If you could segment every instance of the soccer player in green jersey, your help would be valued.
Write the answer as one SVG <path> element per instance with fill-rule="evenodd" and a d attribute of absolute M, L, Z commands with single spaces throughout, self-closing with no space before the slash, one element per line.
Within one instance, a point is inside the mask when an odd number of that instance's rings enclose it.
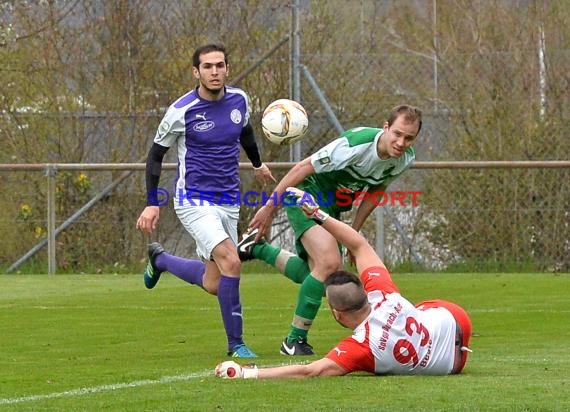
<path fill-rule="evenodd" d="M 266 203 L 257 212 L 249 225 L 250 230 L 238 245 L 240 260 L 259 259 L 276 267 L 292 280 L 301 285 L 290 332 L 281 345 L 280 353 L 291 356 L 314 354 L 312 347 L 308 342 L 308 333 L 319 309 L 324 292 L 324 282 L 327 276 L 343 266 L 339 245 L 332 235 L 303 214 L 302 210 L 292 202 L 285 209 L 296 238 L 297 255 L 260 241 L 270 226 L 280 201 L 283 197 L 287 187 L 297 187 L 311 194 L 319 203 L 323 211 L 336 218 L 340 217 L 341 212 L 350 210 L 357 199 L 357 208 L 352 226 L 357 232 L 380 201 L 370 194 L 384 192 L 390 183 L 410 167 L 415 158 L 413 146 L 422 124 L 422 113 L 418 108 L 408 105 L 400 105 L 392 109 L 382 128 L 358 127 L 344 132 L 341 136 L 297 164 L 283 177 Z M 370 195 L 365 199 L 363 192 Z"/>

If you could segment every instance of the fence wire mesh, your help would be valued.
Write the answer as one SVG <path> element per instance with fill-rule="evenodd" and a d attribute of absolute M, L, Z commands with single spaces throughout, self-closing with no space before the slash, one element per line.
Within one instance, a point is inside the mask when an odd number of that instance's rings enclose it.
<path fill-rule="evenodd" d="M 415 196 L 377 198 L 384 212 L 371 215 L 361 231 L 371 244 L 377 247 L 389 264 L 415 263 L 427 269 L 441 270 L 465 263 L 474 268 L 487 265 L 509 268 L 517 267 L 548 271 L 561 271 L 570 269 L 570 186 L 570 168 L 534 168 L 530 169 L 413 169 L 391 187 L 392 193 L 416 191 Z M 57 266 L 60 270 L 91 271 L 126 270 L 144 262 L 147 238 L 135 230 L 135 222 L 146 201 L 142 173 L 139 169 L 86 213 L 78 218 L 72 226 L 57 237 Z M 9 199 L 3 201 L 4 212 L 0 221 L 0 235 L 4 239 L 19 239 L 9 243 L 0 251 L 2 263 L 12 264 L 39 242 L 45 242 L 47 224 L 46 215 L 46 178 L 41 172 L 3 172 L 4 181 L 18 185 L 23 189 Z M 114 173 L 95 171 L 85 172 L 61 171 L 56 176 L 56 227 L 60 226 L 102 188 L 112 183 Z M 196 257 L 193 242 L 181 226 L 173 211 L 172 201 L 162 209 L 159 228 L 152 238 L 161 241 L 172 253 Z M 274 220 L 268 240 L 288 250 L 294 250 L 294 237 L 282 210 Z M 247 204 L 262 200 L 261 196 L 247 200 L 241 211 L 240 233 L 245 231 L 249 220 L 258 208 Z M 251 180 L 251 172 L 243 170 L 242 193 L 264 191 Z M 172 187 L 175 171 L 166 169 L 161 186 L 167 189 Z M 45 268 L 46 251 L 44 247 L 31 261 Z M 276 176 L 282 176 L 286 169 L 275 170 Z M 350 212 L 342 217 L 348 222 L 352 221 Z"/>

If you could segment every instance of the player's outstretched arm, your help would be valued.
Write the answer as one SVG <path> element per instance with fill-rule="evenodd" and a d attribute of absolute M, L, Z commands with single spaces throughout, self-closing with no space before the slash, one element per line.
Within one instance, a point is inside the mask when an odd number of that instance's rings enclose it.
<path fill-rule="evenodd" d="M 354 257 L 357 268 L 359 272 L 373 266 L 385 266 L 367 240 L 350 226 L 330 216 L 321 210 L 310 194 L 293 187 L 288 187 L 286 192 L 290 192 L 297 199 L 297 203 L 303 210 L 306 215 L 319 223 L 351 252 Z"/>
<path fill-rule="evenodd" d="M 226 361 L 217 365 L 215 369 L 215 376 L 226 379 L 234 379 L 241 378 L 248 379 L 297 378 L 305 378 L 321 376 L 341 376 L 347 374 L 347 371 L 331 360 L 326 357 L 308 364 L 298 365 L 290 365 L 275 367 L 261 368 L 246 366 L 242 366 L 233 361 Z"/>

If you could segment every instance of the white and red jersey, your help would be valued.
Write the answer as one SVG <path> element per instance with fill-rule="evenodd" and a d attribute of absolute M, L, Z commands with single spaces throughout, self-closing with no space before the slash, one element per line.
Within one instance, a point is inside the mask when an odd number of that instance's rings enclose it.
<path fill-rule="evenodd" d="M 343 340 L 325 356 L 349 372 L 364 371 L 382 375 L 393 374 L 425 374 L 440 375 L 452 373 L 456 352 L 456 321 L 451 312 L 443 307 L 418 308 L 402 296 L 393 282 L 387 269 L 383 267 L 372 267 L 362 272 L 361 279 L 372 307 L 370 315 L 353 332 L 352 336 Z"/>

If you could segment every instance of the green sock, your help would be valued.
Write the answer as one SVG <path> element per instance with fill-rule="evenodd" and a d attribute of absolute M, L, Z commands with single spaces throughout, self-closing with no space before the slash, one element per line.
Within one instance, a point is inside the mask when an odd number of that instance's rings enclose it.
<path fill-rule="evenodd" d="M 254 245 L 252 249 L 252 254 L 254 257 L 267 263 L 270 265 L 274 266 L 278 255 L 281 249 L 272 245 L 268 243 L 263 242 Z"/>
<path fill-rule="evenodd" d="M 261 260 L 272 266 L 277 267 L 276 262 L 279 256 L 282 252 L 282 259 L 286 261 L 283 274 L 288 278 L 297 284 L 301 284 L 310 273 L 310 270 L 307 262 L 297 256 L 270 244 L 264 242 L 254 245 L 252 251 L 252 255 L 256 258 Z"/>
<path fill-rule="evenodd" d="M 319 310 L 324 292 L 324 284 L 315 278 L 310 274 L 303 282 L 300 289 L 297 306 L 295 312 L 293 323 L 289 334 L 287 338 L 289 342 L 296 340 L 307 340 L 308 331 Z"/>
<path fill-rule="evenodd" d="M 295 255 L 293 255 L 286 261 L 284 275 L 288 278 L 294 282 L 298 284 L 302 284 L 306 278 L 310 275 L 310 269 L 307 262 Z"/>

